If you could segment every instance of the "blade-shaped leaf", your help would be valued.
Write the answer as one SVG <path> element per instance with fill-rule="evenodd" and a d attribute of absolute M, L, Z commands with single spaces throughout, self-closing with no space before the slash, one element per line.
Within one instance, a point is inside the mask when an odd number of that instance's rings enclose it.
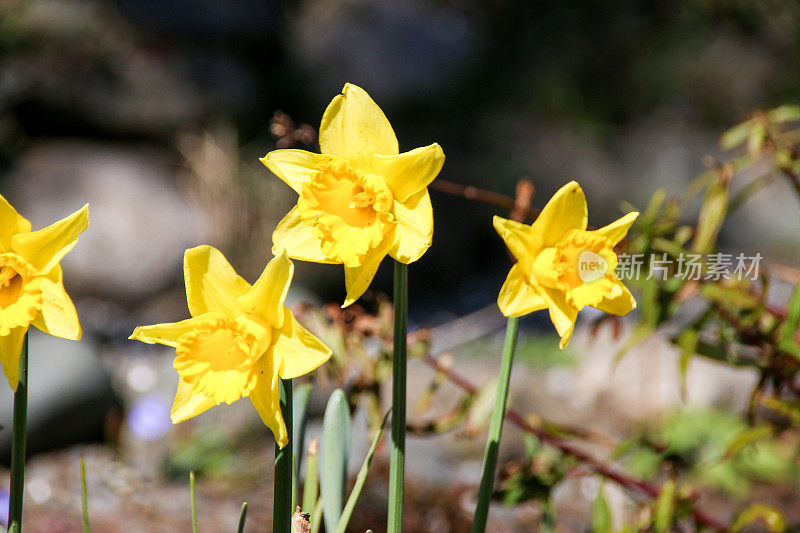
<path fill-rule="evenodd" d="M 325 527 L 326 531 L 335 531 L 344 505 L 344 497 L 351 440 L 351 425 L 349 408 L 345 395 L 342 390 L 336 388 L 330 396 L 323 419 L 323 427 L 320 454 L 320 481 L 321 499 L 323 503 Z"/>
<path fill-rule="evenodd" d="M 375 451 L 382 434 L 391 409 L 389 409 L 384 417 L 380 427 L 368 451 L 361 468 L 357 476 L 356 481 L 338 523 L 336 533 L 345 533 L 348 524 L 351 516 L 364 485 L 369 468 Z"/>

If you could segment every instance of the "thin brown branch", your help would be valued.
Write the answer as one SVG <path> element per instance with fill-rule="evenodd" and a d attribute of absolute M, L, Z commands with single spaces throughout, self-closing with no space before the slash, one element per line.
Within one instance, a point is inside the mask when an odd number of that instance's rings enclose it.
<path fill-rule="evenodd" d="M 637 479 L 602 461 L 593 457 L 576 446 L 557 436 L 552 434 L 542 427 L 534 425 L 528 422 L 523 415 L 516 411 L 508 408 L 505 418 L 515 425 L 527 432 L 535 435 L 544 442 L 577 459 L 589 467 L 598 474 L 617 483 L 625 488 L 640 492 L 651 498 L 657 498 L 660 492 L 659 488 L 643 480 Z M 426 354 L 423 358 L 424 362 L 438 372 L 447 377 L 450 382 L 458 386 L 469 393 L 474 394 L 478 392 L 478 388 L 473 384 L 448 367 L 439 363 L 438 358 L 430 354 Z M 696 522 L 716 531 L 724 532 L 728 530 L 727 526 L 698 507 L 692 503 L 691 514 Z"/>

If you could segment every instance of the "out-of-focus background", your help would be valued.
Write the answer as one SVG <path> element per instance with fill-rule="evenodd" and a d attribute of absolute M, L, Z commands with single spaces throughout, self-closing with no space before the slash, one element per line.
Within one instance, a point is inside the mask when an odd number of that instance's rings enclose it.
<path fill-rule="evenodd" d="M 185 474 L 191 467 L 201 472 L 201 516 L 207 531 L 233 530 L 241 500 L 251 501 L 250 531 L 268 527 L 271 443 L 247 402 L 216 408 L 198 420 L 172 428 L 167 417 L 176 381 L 170 350 L 126 341 L 134 326 L 186 318 L 181 262 L 184 249 L 201 243 L 217 246 L 247 280 L 253 281 L 270 257 L 271 232 L 297 197 L 257 160 L 296 134 L 270 125 L 277 110 L 292 118 L 301 148 L 304 133 L 311 138 L 327 103 L 347 81 L 364 87 L 389 116 L 403 150 L 438 141 L 447 155 L 441 179 L 511 195 L 520 177 L 534 182 L 536 208 L 569 179 L 579 179 L 589 199 L 590 223 L 600 226 L 619 216 L 621 200 L 642 208 L 657 188 L 679 195 L 691 178 L 704 170 L 703 155 L 719 155 L 718 134 L 756 110 L 798 100 L 800 92 L 800 5 L 792 1 L 685 0 L 678 2 L 355 0 L 6 0 L 0 4 L 0 191 L 38 229 L 90 202 L 90 227 L 63 262 L 65 283 L 77 306 L 85 336 L 79 344 L 31 333 L 28 531 L 75 531 L 79 523 L 77 453 L 86 453 L 96 531 L 184 531 L 188 528 Z M 588 339 L 586 311 L 569 351 L 559 352 L 545 312 L 523 321 L 524 361 L 515 369 L 512 402 L 567 424 L 585 424 L 614 435 L 682 406 L 675 352 L 659 337 L 634 350 L 613 373 L 613 338 Z M 432 191 L 436 231 L 432 248 L 410 271 L 412 327 L 434 327 L 433 346 L 465 355 L 456 367 L 478 384 L 491 379 L 496 371 L 502 317 L 492 306 L 510 262 L 489 221 L 503 209 Z M 469 509 L 484 440 L 480 436 L 410 439 L 408 466 L 412 497 L 432 507 L 415 531 L 443 531 L 456 526 L 442 518 L 447 502 Z M 763 192 L 725 225 L 720 242 L 726 249 L 798 264 L 797 203 L 782 182 Z M 753 375 L 707 364 L 692 368 L 685 403 L 701 406 L 744 406 Z M 340 267 L 299 263 L 290 301 L 341 302 L 345 289 Z M 579 525 L 588 512 L 574 502 L 592 501 L 597 479 L 566 481 L 559 496 L 566 517 Z M 392 282 L 388 264 L 382 268 L 363 304 L 368 310 Z M 525 506 L 492 531 L 525 531 Z M 0 425 L 10 428 L 12 393 L 0 391 Z M 0 430 L 0 462 L 9 460 L 10 430 Z M 505 457 L 522 449 L 520 435 L 509 429 Z M 328 394 L 316 391 L 312 410 L 320 411 Z M 625 508 L 625 495 L 612 493 L 612 506 Z M 381 507 L 380 483 L 375 482 L 373 508 Z M 426 378 L 430 371 L 412 363 L 410 371 Z M 361 455 L 369 442 L 355 437 Z M 382 522 L 363 525 L 380 531 Z"/>

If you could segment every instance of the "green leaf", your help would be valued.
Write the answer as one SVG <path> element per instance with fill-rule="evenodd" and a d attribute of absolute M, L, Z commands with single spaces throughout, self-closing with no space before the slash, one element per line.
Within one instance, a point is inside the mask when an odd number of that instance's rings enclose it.
<path fill-rule="evenodd" d="M 345 533 L 348 524 L 358 499 L 362 490 L 378 443 L 381 437 L 391 409 L 385 415 L 378 431 L 368 451 L 361 468 L 358 474 L 353 488 L 338 523 L 336 533 Z"/>
<path fill-rule="evenodd" d="M 293 434 L 293 438 L 292 442 L 293 446 L 294 466 L 295 472 L 300 472 L 300 462 L 304 449 L 305 432 L 309 400 L 312 388 L 311 384 L 305 383 L 298 386 L 293 389 L 293 422 L 292 426 Z"/>
<path fill-rule="evenodd" d="M 720 145 L 723 150 L 730 150 L 743 144 L 747 139 L 755 122 L 751 119 L 736 125 L 724 132 L 719 141 Z"/>
<path fill-rule="evenodd" d="M 191 517 L 192 533 L 197 533 L 197 525 L 196 502 L 195 477 L 194 471 L 190 471 L 190 477 L 189 475 L 190 485 L 190 501 Z"/>
<path fill-rule="evenodd" d="M 703 283 L 701 290 L 701 295 L 711 301 L 720 304 L 726 308 L 730 308 L 740 310 L 748 310 L 757 308 L 761 303 L 760 299 L 756 296 L 750 293 L 745 292 L 738 288 L 723 286 L 717 283 Z"/>
<path fill-rule="evenodd" d="M 238 519 L 237 533 L 243 533 L 245 525 L 247 512 L 247 502 L 244 502 L 241 508 L 239 520 Z"/>
<path fill-rule="evenodd" d="M 88 507 L 88 500 L 86 479 L 85 468 L 85 464 L 83 454 L 80 455 L 80 473 L 81 491 L 82 513 L 83 527 L 84 533 L 89 533 L 90 531 Z"/>
<path fill-rule="evenodd" d="M 612 533 L 613 531 L 612 517 L 610 509 L 604 495 L 604 487 L 602 484 L 599 488 L 595 499 L 592 506 L 592 516 L 591 520 L 593 533 Z"/>
<path fill-rule="evenodd" d="M 729 184 L 726 180 L 719 178 L 708 188 L 699 214 L 695 237 L 692 243 L 692 251 L 696 253 L 705 254 L 709 253 L 714 246 L 720 229 L 725 220 L 729 201 Z"/>
<path fill-rule="evenodd" d="M 800 353 L 800 347 L 795 340 L 797 334 L 798 324 L 800 321 L 800 285 L 797 285 L 795 288 L 789 303 L 786 319 L 785 319 L 779 342 L 780 349 L 797 357 Z"/>
<path fill-rule="evenodd" d="M 734 457 L 745 448 L 758 441 L 771 437 L 773 433 L 772 427 L 765 425 L 751 428 L 742 432 L 730 443 L 722 456 L 721 460 L 725 460 Z"/>
<path fill-rule="evenodd" d="M 351 440 L 351 425 L 349 408 L 345 395 L 341 389 L 336 389 L 330 396 L 323 419 L 323 427 L 320 454 L 320 480 L 321 498 L 324 509 L 324 518 L 326 531 L 335 531 L 344 505 L 344 497 Z"/>
<path fill-rule="evenodd" d="M 670 479 L 663 484 L 656 501 L 655 508 L 655 513 L 654 528 L 657 533 L 665 533 L 671 529 L 675 511 L 675 504 L 676 484 L 675 480 Z"/>
<path fill-rule="evenodd" d="M 800 120 L 800 106 L 786 104 L 767 112 L 767 117 L 771 122 L 780 123 Z"/>
<path fill-rule="evenodd" d="M 731 533 L 736 533 L 760 520 L 764 523 L 769 531 L 773 533 L 781 533 L 787 530 L 785 519 L 779 510 L 769 505 L 763 504 L 754 504 L 737 514 L 730 527 Z"/>
<path fill-rule="evenodd" d="M 324 515 L 323 502 L 321 496 L 317 501 L 311 514 L 311 533 L 320 533 L 321 525 L 324 520 Z"/>
<path fill-rule="evenodd" d="M 306 473 L 303 488 L 302 511 L 308 513 L 312 513 L 318 497 L 318 440 L 312 439 L 309 445 L 306 457 L 306 464 L 305 462 Z"/>

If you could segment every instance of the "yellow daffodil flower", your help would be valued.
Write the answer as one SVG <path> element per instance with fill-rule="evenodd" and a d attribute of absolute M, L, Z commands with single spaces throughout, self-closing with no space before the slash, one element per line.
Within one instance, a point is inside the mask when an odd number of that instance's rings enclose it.
<path fill-rule="evenodd" d="M 288 443 L 288 435 L 279 404 L 279 378 L 290 379 L 310 372 L 326 361 L 332 355 L 330 349 L 300 325 L 284 303 L 293 273 L 293 262 L 283 253 L 272 259 L 253 286 L 238 276 L 221 252 L 211 246 L 199 246 L 185 251 L 184 272 L 188 306 L 191 318 L 179 322 L 137 327 L 130 338 L 151 344 L 157 343 L 176 348 L 176 357 L 173 364 L 179 375 L 178 387 L 171 413 L 172 422 L 177 423 L 195 416 L 218 404 L 231 403 L 243 397 L 249 397 L 264 423 L 273 433 L 280 448 Z"/>
<path fill-rule="evenodd" d="M 495 216 L 492 223 L 517 261 L 510 271 L 498 297 L 499 308 L 505 316 L 521 316 L 547 307 L 552 322 L 561 338 L 559 345 L 563 349 L 568 343 L 573 331 L 578 311 L 587 305 L 615 315 L 625 315 L 637 306 L 633 296 L 615 274 L 617 262 L 614 246 L 622 240 L 639 214 L 635 211 L 598 230 L 587 231 L 588 214 L 585 196 L 577 182 L 573 181 L 564 186 L 551 198 L 538 217 L 530 226 Z"/>
<path fill-rule="evenodd" d="M 0 195 L 0 363 L 12 390 L 16 391 L 19 378 L 19 359 L 24 335 L 31 324 L 46 333 L 66 339 L 77 340 L 81 338 L 81 329 L 75 308 L 63 285 L 60 261 L 75 245 L 78 237 L 88 226 L 88 204 L 71 215 L 40 230 L 31 231 L 31 223 L 22 216 Z"/>
<path fill-rule="evenodd" d="M 350 305 L 364 293 L 374 276 L 382 259 L 387 255 L 405 264 L 418 260 L 432 243 L 433 217 L 427 186 L 438 174 L 444 162 L 443 150 L 436 143 L 400 154 L 393 129 L 382 111 L 364 90 L 352 84 L 346 84 L 341 94 L 336 96 L 324 112 L 319 131 L 320 154 L 294 149 L 274 150 L 261 159 L 262 163 L 300 195 L 297 204 L 280 223 L 273 234 L 273 254 L 284 248 L 290 257 L 306 261 L 344 265 L 347 294 L 343 307 Z"/>

